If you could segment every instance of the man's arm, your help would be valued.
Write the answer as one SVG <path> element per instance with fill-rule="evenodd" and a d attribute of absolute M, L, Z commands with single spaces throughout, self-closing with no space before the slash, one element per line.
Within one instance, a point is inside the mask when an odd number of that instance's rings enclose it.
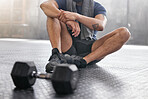
<path fill-rule="evenodd" d="M 83 15 L 81 15 L 77 13 L 66 11 L 61 10 L 61 13 L 59 19 L 60 20 L 64 22 L 71 20 L 77 20 L 81 23 L 85 25 L 87 27 L 93 30 L 102 31 L 103 31 L 103 30 L 105 27 L 107 20 L 106 16 L 102 15 L 104 14 L 99 14 L 95 16 L 95 18 L 88 17 Z"/>
<path fill-rule="evenodd" d="M 79 14 L 76 19 L 77 20 L 81 23 L 85 25 L 87 27 L 93 30 L 102 31 L 103 31 L 106 25 L 107 20 L 106 16 L 102 15 L 104 14 L 99 14 L 94 17 L 96 18 L 92 18 L 85 16 Z"/>
<path fill-rule="evenodd" d="M 47 17 L 57 18 L 58 16 L 61 12 L 58 8 L 58 5 L 56 1 L 54 0 L 49 0 L 45 2 L 40 5 L 40 7 L 43 11 Z"/>
<path fill-rule="evenodd" d="M 51 0 L 47 1 L 41 4 L 40 6 L 43 11 L 47 17 L 56 18 L 58 18 L 61 13 L 61 11 L 57 8 L 59 8 L 57 2 L 54 0 Z M 78 23 L 72 20 L 73 21 L 68 21 L 64 23 L 68 24 L 66 25 L 71 28 L 73 33 L 72 35 L 75 37 L 77 37 L 78 36 L 80 32 L 80 28 Z"/>

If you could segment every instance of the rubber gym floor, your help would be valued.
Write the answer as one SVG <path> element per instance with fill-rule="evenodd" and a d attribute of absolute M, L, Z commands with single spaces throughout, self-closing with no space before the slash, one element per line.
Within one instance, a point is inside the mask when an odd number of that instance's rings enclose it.
<path fill-rule="evenodd" d="M 73 94 L 67 95 L 57 95 L 52 87 L 50 80 L 38 79 L 33 87 L 26 90 L 16 90 L 10 75 L 13 65 L 15 61 L 34 61 L 37 67 L 38 71 L 45 72 L 45 66 L 51 54 L 51 43 L 47 40 L 41 40 L 9 39 L 0 39 L 0 99 L 54 99 L 58 98 L 67 99 L 148 99 L 148 46 L 141 46 L 127 45 L 123 46 L 120 50 L 106 57 L 101 61 L 94 65 L 91 65 L 84 69 L 80 69 L 79 74 L 80 74 L 80 78 L 78 83 L 77 88 Z"/>

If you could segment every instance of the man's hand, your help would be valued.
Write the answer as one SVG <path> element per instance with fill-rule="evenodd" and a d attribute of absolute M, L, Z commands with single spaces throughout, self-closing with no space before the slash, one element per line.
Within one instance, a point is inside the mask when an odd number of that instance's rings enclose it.
<path fill-rule="evenodd" d="M 75 21 L 77 19 L 78 15 L 78 13 L 71 12 L 62 10 L 60 10 L 61 12 L 58 18 L 59 20 L 65 23 L 68 21 Z"/>
<path fill-rule="evenodd" d="M 60 21 L 66 23 L 64 24 L 68 24 L 66 25 L 71 29 L 73 34 L 71 34 L 75 37 L 76 37 L 80 34 L 80 30 L 79 23 L 75 22 L 76 19 L 78 15 L 77 14 L 77 13 L 67 11 L 61 10 L 60 9 L 61 12 L 58 17 L 58 18 Z"/>
<path fill-rule="evenodd" d="M 79 23 L 78 23 L 74 21 L 67 21 L 66 23 L 69 28 L 72 29 L 72 33 L 74 34 L 71 34 L 75 37 L 76 37 L 80 34 L 80 30 Z"/>

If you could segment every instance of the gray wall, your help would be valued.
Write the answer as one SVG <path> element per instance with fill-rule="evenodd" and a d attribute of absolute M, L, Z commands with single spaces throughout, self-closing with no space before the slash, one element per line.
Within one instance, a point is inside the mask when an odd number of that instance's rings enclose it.
<path fill-rule="evenodd" d="M 95 0 L 100 2 L 106 7 L 108 14 L 107 13 L 108 21 L 105 31 L 104 31 L 101 33 L 99 33 L 98 37 L 102 36 L 102 35 L 111 31 L 115 29 L 123 26 L 128 28 L 130 31 L 132 35 L 132 36 L 128 44 L 135 44 L 144 45 L 148 45 L 148 19 L 147 21 L 148 15 L 147 11 L 148 7 L 148 0 L 104 0 L 100 1 L 101 0 Z"/>
<path fill-rule="evenodd" d="M 37 39 L 48 39 L 48 37 L 46 29 L 46 17 L 39 7 L 39 6 L 44 0 L 1 0 L 0 3 L 0 37 L 9 37 L 18 38 Z M 132 36 L 128 43 L 129 44 L 133 44 L 148 45 L 148 38 L 147 40 L 148 34 L 148 19 L 147 21 L 148 15 L 147 11 L 148 7 L 148 1 L 146 0 L 95 0 L 101 3 L 107 10 L 107 14 L 108 22 L 106 28 L 103 32 L 99 32 L 98 36 L 97 37 L 99 38 L 106 34 L 106 33 L 110 32 L 115 29 L 123 26 L 129 28 L 130 32 L 131 32 Z"/>
<path fill-rule="evenodd" d="M 46 17 L 43 13 L 39 7 L 40 3 L 44 1 L 42 0 L 2 0 L 2 1 L 0 0 L 0 35 L 1 39 L 3 37 L 8 38 L 6 37 L 18 38 L 35 39 L 48 39 L 46 29 Z"/>

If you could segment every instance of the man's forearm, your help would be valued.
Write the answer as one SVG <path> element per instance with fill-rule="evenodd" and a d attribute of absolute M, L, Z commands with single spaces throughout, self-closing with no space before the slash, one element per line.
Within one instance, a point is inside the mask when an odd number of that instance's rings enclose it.
<path fill-rule="evenodd" d="M 77 20 L 81 23 L 85 25 L 87 27 L 93 30 L 102 31 L 104 28 L 106 24 L 106 19 L 102 20 L 104 21 L 98 19 L 85 16 L 78 14 L 77 17 L 76 21 Z"/>
<path fill-rule="evenodd" d="M 59 16 L 57 15 L 59 15 L 61 11 L 58 9 L 58 5 L 57 5 L 56 1 L 52 0 L 48 1 L 47 1 L 41 4 L 40 6 L 43 11 L 47 17 L 50 17 L 55 18 Z"/>

